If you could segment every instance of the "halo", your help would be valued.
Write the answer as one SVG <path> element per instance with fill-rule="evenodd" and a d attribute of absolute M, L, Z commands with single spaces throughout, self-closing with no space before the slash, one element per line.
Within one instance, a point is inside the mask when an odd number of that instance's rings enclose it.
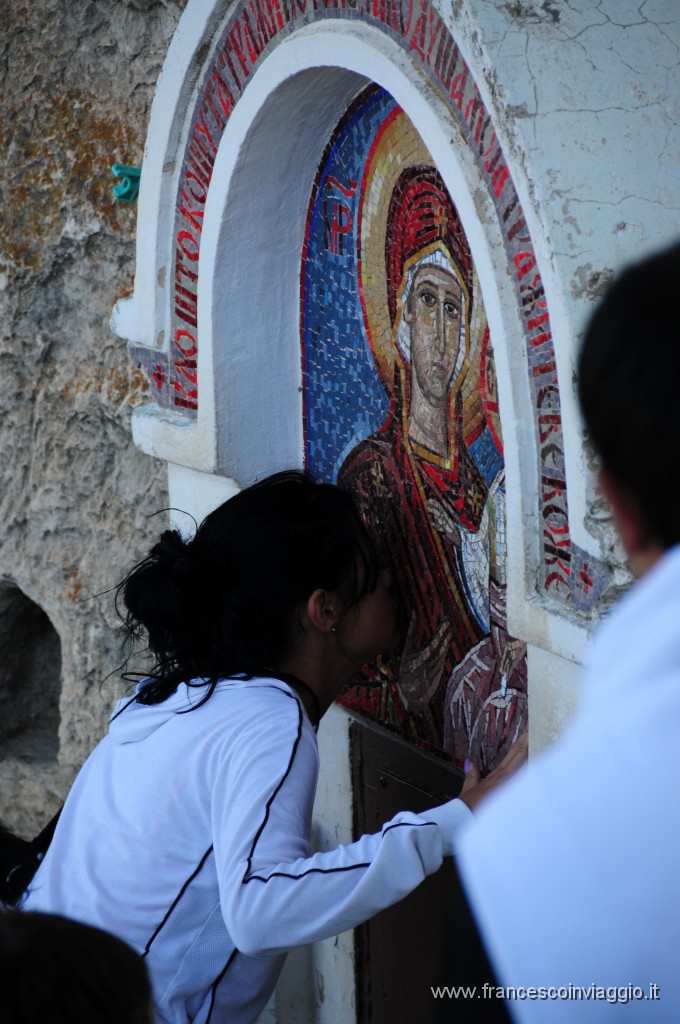
<path fill-rule="evenodd" d="M 393 326 L 390 318 L 385 253 L 391 227 L 387 222 L 390 200 L 400 176 L 408 168 L 416 166 L 435 167 L 432 157 L 411 121 L 400 107 L 396 107 L 387 117 L 377 134 L 366 161 L 361 191 L 358 232 L 358 280 L 366 335 L 380 378 L 388 394 L 393 392 L 396 349 Z M 463 435 L 465 440 L 476 437 L 484 425 L 484 412 L 480 390 L 480 356 L 487 324 L 476 272 L 473 266 L 473 292 L 474 298 L 470 331 L 469 367 L 461 386 L 463 409 Z"/>

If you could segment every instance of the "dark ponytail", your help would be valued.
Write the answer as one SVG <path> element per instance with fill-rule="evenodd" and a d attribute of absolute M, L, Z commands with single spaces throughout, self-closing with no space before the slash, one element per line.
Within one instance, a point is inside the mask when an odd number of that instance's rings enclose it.
<path fill-rule="evenodd" d="M 240 674 L 250 676 L 275 669 L 299 639 L 299 609 L 316 588 L 339 591 L 346 610 L 376 585 L 378 570 L 373 551 L 350 495 L 332 485 L 316 483 L 307 472 L 292 471 L 274 475 L 241 491 L 210 514 L 199 527 L 194 538 L 185 541 L 176 530 L 166 530 L 147 556 L 119 585 L 117 599 L 125 605 L 124 621 L 129 639 L 146 639 L 155 664 L 147 681 L 136 698 L 142 703 L 160 703 L 175 691 L 180 682 L 209 681 L 207 700 L 219 679 Z"/>

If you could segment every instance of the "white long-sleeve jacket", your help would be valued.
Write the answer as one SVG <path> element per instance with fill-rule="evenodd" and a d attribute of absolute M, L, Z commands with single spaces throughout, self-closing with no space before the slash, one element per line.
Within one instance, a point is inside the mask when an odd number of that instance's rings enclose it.
<path fill-rule="evenodd" d="M 342 848 L 309 856 L 309 832 L 318 771 L 317 739 L 297 694 L 285 683 L 276 679 L 223 680 L 207 703 L 196 709 L 203 689 L 183 685 L 163 704 L 147 706 L 129 702 L 83 767 L 66 802 L 52 844 L 22 906 L 63 914 L 111 931 L 143 954 L 150 972 L 159 1023 L 183 1024 L 187 1021 L 240 1024 L 253 1021 L 270 996 L 287 950 L 349 929 L 408 894 L 452 852 L 454 832 L 470 817 L 467 807 L 458 799 L 424 815 L 400 813 L 378 832 Z"/>
<path fill-rule="evenodd" d="M 508 1009 L 519 1024 L 572 1024 L 674 1022 L 680 1019 L 680 797 L 680 745 L 678 734 L 680 699 L 680 544 L 670 551 L 632 588 L 600 626 L 593 641 L 583 685 L 582 708 L 553 749 L 530 761 L 508 784 L 489 797 L 462 836 L 457 852 L 461 875 L 500 985 L 513 990 Z"/>

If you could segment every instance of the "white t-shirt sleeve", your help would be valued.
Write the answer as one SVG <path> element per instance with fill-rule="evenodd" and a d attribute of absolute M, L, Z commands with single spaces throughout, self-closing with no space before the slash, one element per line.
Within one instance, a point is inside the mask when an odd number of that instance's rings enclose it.
<path fill-rule="evenodd" d="M 308 840 L 318 768 L 317 746 L 296 699 L 282 691 L 282 699 L 236 738 L 231 736 L 228 753 L 213 796 L 213 832 L 222 910 L 229 933 L 241 952 L 251 955 L 273 955 L 299 945 L 323 939 L 353 927 L 407 895 L 453 851 L 455 832 L 471 816 L 467 806 L 457 799 L 423 815 L 401 812 L 377 833 L 364 836 L 355 843 L 310 856 Z"/>

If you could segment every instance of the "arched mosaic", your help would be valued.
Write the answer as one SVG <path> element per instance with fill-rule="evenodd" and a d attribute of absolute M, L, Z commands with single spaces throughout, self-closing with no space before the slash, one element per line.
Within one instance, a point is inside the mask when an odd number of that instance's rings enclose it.
<path fill-rule="evenodd" d="M 173 235 L 171 332 L 164 351 L 141 345 L 130 346 L 133 357 L 148 376 L 156 404 L 191 420 L 197 416 L 200 388 L 197 376 L 197 356 L 200 339 L 197 298 L 203 219 L 215 161 L 228 120 L 255 73 L 273 49 L 296 32 L 305 32 L 312 22 L 359 22 L 386 37 L 401 51 L 444 103 L 459 131 L 458 144 L 467 145 L 479 172 L 479 187 L 485 189 L 495 209 L 524 334 L 531 404 L 530 416 L 536 445 L 539 523 L 535 587 L 543 600 L 579 613 L 588 613 L 610 581 L 604 565 L 574 543 L 570 534 L 560 396 L 549 311 L 533 244 L 502 146 L 473 77 L 444 19 L 426 0 L 238 0 L 203 56 L 202 68 L 192 93 L 196 98 L 183 126 L 184 150 L 180 155 Z M 335 245 L 341 246 L 348 226 L 340 220 L 330 225 Z M 313 50 L 315 37 L 310 32 L 305 43 Z"/>
<path fill-rule="evenodd" d="M 402 647 L 394 656 L 367 667 L 342 702 L 432 749 L 446 752 L 459 764 L 468 756 L 488 771 L 526 725 L 526 646 L 507 635 L 506 621 L 504 464 L 492 350 L 483 302 L 469 247 L 454 204 L 417 131 L 389 94 L 373 86 L 360 96 L 341 121 L 324 154 L 310 203 L 302 270 L 302 339 L 306 462 L 317 477 L 338 482 L 355 495 L 365 521 L 393 574 L 402 620 Z"/>

